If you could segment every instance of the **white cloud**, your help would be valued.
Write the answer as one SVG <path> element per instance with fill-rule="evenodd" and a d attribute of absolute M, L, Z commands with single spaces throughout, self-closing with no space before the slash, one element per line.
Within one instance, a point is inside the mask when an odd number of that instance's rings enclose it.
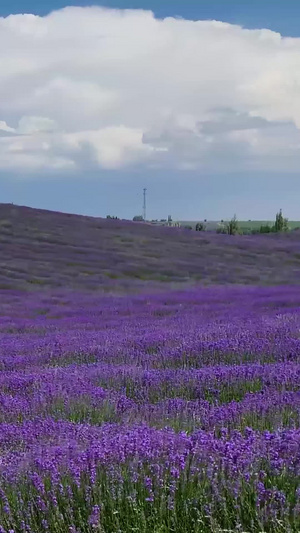
<path fill-rule="evenodd" d="M 31 15 L 13 15 L 0 19 L 0 169 L 32 172 L 47 169 L 81 170 L 90 166 L 115 169 L 133 165 L 225 172 L 233 169 L 296 170 L 300 163 L 300 39 L 282 37 L 277 33 L 267 30 L 250 30 L 217 21 L 192 21 L 169 18 L 163 20 L 155 19 L 151 12 L 140 10 L 113 10 L 95 7 L 87 8 L 69 7 L 42 17 Z"/>
<path fill-rule="evenodd" d="M 15 133 L 15 129 L 8 126 L 5 121 L 0 121 L 0 134 L 6 134 Z"/>
<path fill-rule="evenodd" d="M 109 127 L 98 130 L 85 131 L 78 133 L 72 133 L 65 136 L 64 140 L 67 145 L 76 150 L 80 150 L 87 145 L 92 149 L 94 157 L 94 161 L 105 168 L 119 168 L 127 164 L 144 160 L 151 155 L 153 148 L 143 143 L 143 131 L 136 128 L 132 129 L 121 126 L 119 127 Z"/>
<path fill-rule="evenodd" d="M 20 120 L 16 132 L 22 134 L 32 134 L 44 132 L 48 132 L 55 131 L 57 128 L 56 122 L 46 117 L 27 116 L 23 116 Z"/>

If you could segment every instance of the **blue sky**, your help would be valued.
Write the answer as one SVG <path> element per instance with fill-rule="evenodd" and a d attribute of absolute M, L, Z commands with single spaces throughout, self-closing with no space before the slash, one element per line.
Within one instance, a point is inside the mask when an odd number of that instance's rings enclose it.
<path fill-rule="evenodd" d="M 119 108 L 107 117 L 105 103 L 97 139 L 90 135 L 84 138 L 84 132 L 98 128 L 93 109 L 84 109 L 91 89 L 91 101 L 100 77 L 95 81 L 82 65 L 69 67 L 69 59 L 65 60 L 64 67 L 49 61 L 49 69 L 39 67 L 42 81 L 26 91 L 32 81 L 20 71 L 12 80 L 7 95 L 14 94 L 7 112 L 6 99 L 0 108 L 0 141 L 2 124 L 5 148 L 11 139 L 16 143 L 26 141 L 25 163 L 36 153 L 37 134 L 47 145 L 49 128 L 60 135 L 69 135 L 63 150 L 57 150 L 57 139 L 50 149 L 52 157 L 69 165 L 70 151 L 78 148 L 79 171 L 35 168 L 23 170 L 21 165 L 7 164 L 7 153 L 13 158 L 18 156 L 20 149 L 15 143 L 5 154 L 3 167 L 0 163 L 1 201 L 50 209 L 100 216 L 111 214 L 129 219 L 142 211 L 142 187 L 148 188 L 148 218 L 162 218 L 170 214 L 177 219 L 225 219 L 236 213 L 239 219 L 272 219 L 280 207 L 290 219 L 300 220 L 300 181 L 297 168 L 300 143 L 297 98 L 300 75 L 295 69 L 298 54 L 300 66 L 300 47 L 287 52 L 284 44 L 281 53 L 273 38 L 265 46 L 266 60 L 256 73 L 255 54 L 259 59 L 261 37 L 255 37 L 255 53 L 245 32 L 238 36 L 245 44 L 244 60 L 254 65 L 237 80 L 234 64 L 243 64 L 243 55 L 237 56 L 228 36 L 229 56 L 224 56 L 229 65 L 228 81 L 224 77 L 224 93 L 228 84 L 228 95 L 220 103 L 217 91 L 205 109 L 202 104 L 211 92 L 211 86 L 205 89 L 206 76 L 218 86 L 223 83 L 219 65 L 225 62 L 220 55 L 214 56 L 215 32 L 208 42 L 207 67 L 205 61 L 200 64 L 204 74 L 194 81 L 194 63 L 183 77 L 186 82 L 174 97 L 173 109 L 166 122 L 150 120 L 159 106 L 154 97 L 146 115 L 147 100 L 136 101 L 136 117 L 130 117 L 130 92 L 122 97 L 129 107 L 120 111 L 126 132 L 110 131 L 108 135 L 118 146 L 107 144 L 107 128 L 117 124 L 115 114 Z M 177 0 L 166 2 L 155 0 L 103 0 L 92 4 L 111 8 L 152 10 L 157 18 L 180 17 L 189 20 L 216 20 L 252 29 L 266 28 L 287 37 L 300 37 L 300 2 L 293 0 Z M 45 0 L 0 0 L 0 16 L 6 17 L 10 14 L 29 13 L 42 16 L 66 6 L 87 6 L 92 3 L 85 0 Z M 23 38 L 26 32 L 26 45 L 30 51 L 31 26 L 22 22 L 16 31 L 20 32 L 20 46 L 14 34 L 6 49 L 14 49 L 14 60 L 26 61 Z M 77 94 L 75 83 L 89 82 L 78 86 L 84 100 L 79 104 L 74 95 L 74 109 L 80 116 L 80 106 L 86 111 L 85 126 L 80 133 L 72 117 L 64 91 Z M 138 119 L 144 113 L 143 143 L 157 154 L 153 166 L 140 157 L 140 146 L 135 146 L 142 125 Z M 128 78 L 118 78 L 129 56 L 105 75 L 109 81 L 117 79 L 115 89 L 127 86 Z M 192 132 L 195 126 L 203 132 L 203 142 L 213 143 L 213 150 L 199 159 L 202 148 Z M 128 145 L 133 150 L 134 166 L 112 162 L 110 157 L 125 158 Z M 41 94 L 53 94 L 48 100 L 43 96 L 36 106 L 31 102 L 29 92 Z M 140 81 L 136 64 L 130 76 L 135 92 Z M 184 44 L 192 30 L 178 28 L 175 40 L 182 37 Z M 64 68 L 70 79 L 63 88 L 60 84 L 63 70 L 56 75 L 55 69 Z M 278 60 L 266 77 L 263 73 L 275 56 Z M 166 84 L 159 103 L 163 102 L 169 89 L 172 102 L 172 89 Z M 237 89 L 240 99 L 235 108 L 235 99 L 229 95 Z M 43 53 L 47 61 L 51 51 L 47 41 Z M 182 103 L 190 99 L 190 93 L 195 100 L 193 105 L 185 107 Z M 8 91 L 5 80 L 0 79 L 0 91 Z M 110 103 L 106 82 L 104 97 Z M 138 33 L 139 46 L 143 47 L 143 37 Z M 57 111 L 54 100 L 60 98 L 61 103 Z M 18 92 L 18 86 L 24 84 L 24 94 Z M 280 154 L 281 143 L 289 140 Z M 195 124 L 190 123 L 195 108 Z M 182 115 L 175 116 L 181 105 Z M 61 113 L 62 124 L 56 125 Z M 197 98 L 195 86 L 201 91 Z M 178 72 L 178 84 L 183 82 Z M 161 79 L 156 71 L 158 85 Z M 37 47 L 33 38 L 33 51 Z M 155 56 L 159 68 L 159 59 Z"/>
<path fill-rule="evenodd" d="M 12 13 L 32 13 L 40 15 L 45 15 L 50 11 L 59 9 L 68 5 L 79 6 L 99 5 L 116 8 L 127 9 L 148 9 L 153 11 L 157 17 L 178 16 L 185 18 L 197 20 L 202 19 L 214 19 L 242 25 L 248 28 L 268 28 L 289 36 L 300 36 L 299 22 L 300 14 L 300 3 L 296 0 L 169 0 L 165 1 L 159 0 L 104 0 L 100 2 L 88 0 L 46 0 L 42 2 L 38 0 L 1 0 L 0 7 L 0 15 L 6 16 Z"/>
<path fill-rule="evenodd" d="M 200 179 L 198 174 L 189 175 L 183 182 L 181 173 L 172 174 L 172 181 L 161 173 L 151 173 L 136 178 L 130 173 L 120 173 L 118 178 L 112 184 L 109 172 L 102 172 L 100 176 L 91 176 L 84 181 L 78 177 L 72 180 L 72 185 L 62 178 L 47 180 L 38 180 L 34 183 L 25 180 L 16 182 L 8 178 L 3 180 L 1 188 L 2 201 L 39 208 L 96 216 L 117 215 L 123 219 L 142 213 L 143 187 L 147 186 L 147 213 L 150 218 L 166 218 L 170 213 L 175 220 L 198 220 L 202 219 L 218 220 L 232 216 L 236 212 L 240 220 L 274 220 L 276 212 L 282 207 L 284 214 L 291 214 L 290 220 L 300 220 L 296 215 L 299 211 L 299 197 L 295 193 L 298 189 L 298 175 L 293 175 L 282 181 L 282 175 L 264 175 L 263 180 L 259 177 L 254 181 L 252 175 L 228 175 L 221 181 L 218 176 L 212 176 L 208 179 Z"/>

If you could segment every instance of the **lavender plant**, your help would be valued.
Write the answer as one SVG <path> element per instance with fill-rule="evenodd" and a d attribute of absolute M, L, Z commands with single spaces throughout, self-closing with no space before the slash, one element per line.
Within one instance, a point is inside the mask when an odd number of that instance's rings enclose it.
<path fill-rule="evenodd" d="M 200 533 L 233 531 L 246 532 L 298 532 L 300 527 L 300 293 L 296 286 L 261 287 L 204 287 L 168 292 L 145 292 L 127 297 L 58 290 L 29 293 L 2 291 L 0 297 L 0 532 L 125 533 L 140 531 L 144 533 Z"/>

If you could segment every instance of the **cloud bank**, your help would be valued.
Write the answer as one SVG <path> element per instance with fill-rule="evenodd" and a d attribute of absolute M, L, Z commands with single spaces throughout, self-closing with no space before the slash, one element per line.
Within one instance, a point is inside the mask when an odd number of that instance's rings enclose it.
<path fill-rule="evenodd" d="M 286 172 L 299 170 L 300 159 L 300 38 L 283 38 L 277 33 L 267 30 L 250 30 L 217 21 L 192 21 L 172 18 L 156 19 L 151 12 L 140 10 L 117 10 L 95 7 L 85 8 L 69 7 L 42 17 L 31 15 L 13 15 L 0 19 L 0 170 L 32 175 L 43 170 L 55 170 L 72 173 L 91 168 L 118 169 L 131 167 L 177 169 L 198 169 L 203 172 L 254 171 L 280 170 Z"/>

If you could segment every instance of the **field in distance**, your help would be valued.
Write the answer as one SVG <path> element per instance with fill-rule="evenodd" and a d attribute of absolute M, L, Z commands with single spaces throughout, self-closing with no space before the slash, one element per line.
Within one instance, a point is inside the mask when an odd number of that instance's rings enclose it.
<path fill-rule="evenodd" d="M 242 221 L 238 220 L 239 227 L 243 230 L 247 230 L 249 231 L 254 230 L 258 230 L 262 226 L 270 225 L 271 227 L 274 223 L 274 220 L 254 220 Z M 222 222 L 220 221 L 212 221 L 208 220 L 205 222 L 199 219 L 200 220 L 186 221 L 178 221 L 183 226 L 190 226 L 195 229 L 197 222 L 201 222 L 205 224 L 207 230 L 211 231 L 215 231 Z M 300 228 L 300 221 L 288 221 L 288 225 L 291 230 L 298 228 Z M 226 220 L 223 221 L 226 222 Z"/>

